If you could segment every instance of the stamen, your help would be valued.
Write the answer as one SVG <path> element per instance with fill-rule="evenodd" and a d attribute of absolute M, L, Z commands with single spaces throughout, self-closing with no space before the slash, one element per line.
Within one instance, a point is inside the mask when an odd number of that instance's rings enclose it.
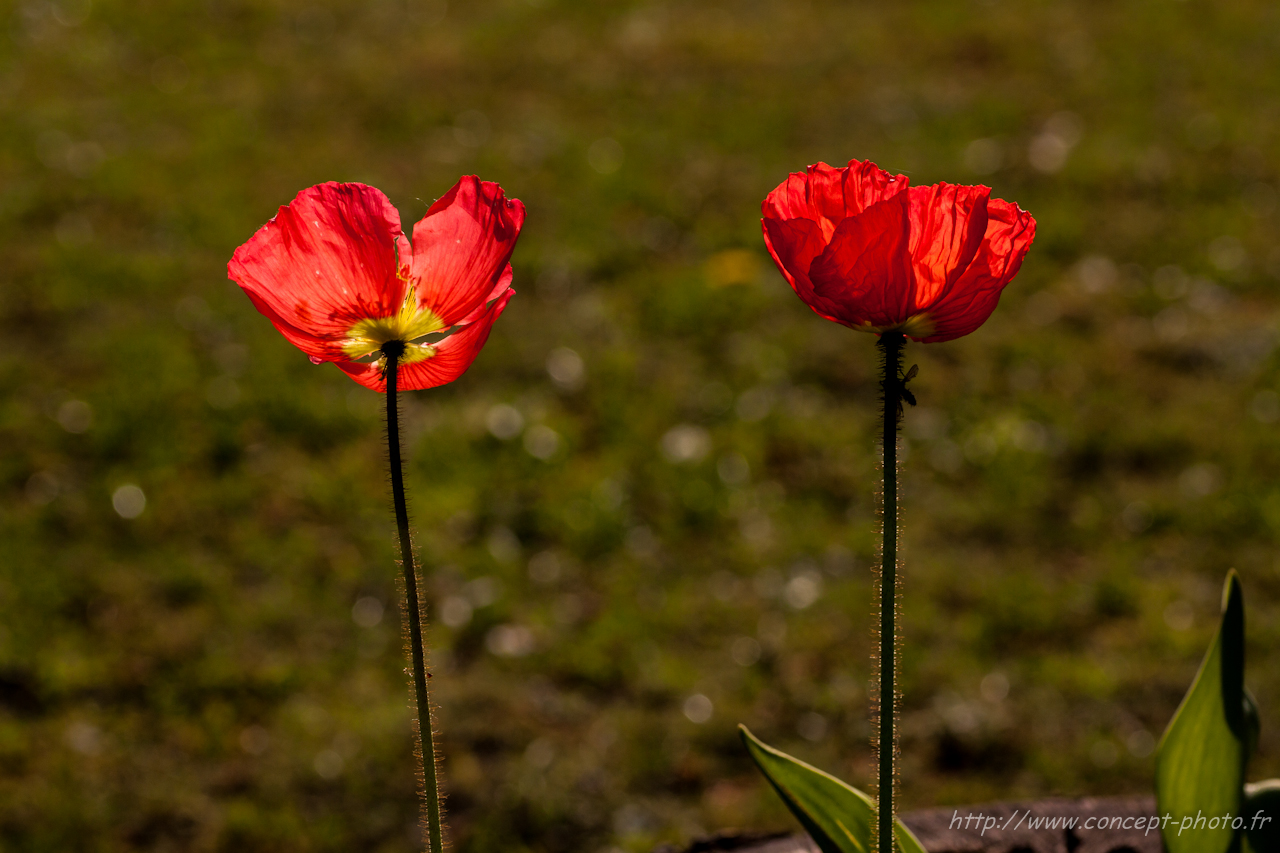
<path fill-rule="evenodd" d="M 356 360 L 379 352 L 385 343 L 395 340 L 408 342 L 445 329 L 443 322 L 433 311 L 419 305 L 416 290 L 411 284 L 406 291 L 405 298 L 398 312 L 391 316 L 380 318 L 366 318 L 355 323 L 349 330 L 343 348 L 349 359 Z M 409 346 L 402 354 L 401 363 L 406 364 L 432 357 L 435 353 L 434 347 L 425 346 Z"/>

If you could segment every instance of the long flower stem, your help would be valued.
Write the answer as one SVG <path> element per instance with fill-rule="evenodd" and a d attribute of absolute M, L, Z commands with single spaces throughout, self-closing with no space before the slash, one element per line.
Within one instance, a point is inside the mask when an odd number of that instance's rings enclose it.
<path fill-rule="evenodd" d="M 398 359 L 403 352 L 403 343 L 397 348 L 388 343 L 383 349 L 386 359 L 387 432 L 393 499 L 401 556 L 409 628 L 414 687 L 418 719 L 417 744 L 422 766 L 423 784 L 422 796 L 427 814 L 429 853 L 443 853 L 443 838 L 434 742 L 428 691 L 417 577 L 410 535 L 403 480 L 396 391 Z"/>
<path fill-rule="evenodd" d="M 894 799 L 897 734 L 895 728 L 897 709 L 897 696 L 895 684 L 897 568 L 897 432 L 902 393 L 900 376 L 902 352 L 906 338 L 900 333 L 884 333 L 878 343 L 883 353 L 883 424 L 882 439 L 883 461 L 883 533 L 880 587 L 878 740 L 878 853 L 894 853 L 893 829 L 895 814 Z"/>

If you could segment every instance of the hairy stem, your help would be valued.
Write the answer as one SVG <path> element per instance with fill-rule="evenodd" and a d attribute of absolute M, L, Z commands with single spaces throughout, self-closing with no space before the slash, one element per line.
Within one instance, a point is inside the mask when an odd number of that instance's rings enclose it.
<path fill-rule="evenodd" d="M 429 853 L 443 853 L 443 836 L 434 740 L 427 684 L 422 626 L 422 614 L 418 593 L 417 574 L 413 556 L 403 481 L 396 389 L 398 360 L 403 351 L 403 343 L 390 341 L 383 349 L 386 359 L 387 432 L 394 509 L 400 546 L 410 643 L 418 728 L 415 734 L 422 767 L 422 796 L 426 810 Z M 398 348 L 391 343 L 400 343 Z"/>
<path fill-rule="evenodd" d="M 884 333 L 878 343 L 883 355 L 883 423 L 882 440 L 883 462 L 883 532 L 880 589 L 878 737 L 878 853 L 893 853 L 894 798 L 896 777 L 897 735 L 896 729 L 897 695 L 895 686 L 897 569 L 897 434 L 902 387 L 900 377 L 902 351 L 906 339 L 901 333 Z"/>

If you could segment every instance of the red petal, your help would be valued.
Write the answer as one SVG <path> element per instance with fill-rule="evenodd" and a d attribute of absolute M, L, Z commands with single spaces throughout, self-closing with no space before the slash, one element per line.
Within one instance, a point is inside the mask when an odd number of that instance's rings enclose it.
<path fill-rule="evenodd" d="M 364 363 L 339 361 L 335 364 L 358 383 L 370 389 L 385 393 L 385 383 L 382 378 L 382 371 L 377 365 Z"/>
<path fill-rule="evenodd" d="M 909 180 L 905 175 L 894 176 L 878 167 L 870 161 L 861 161 L 851 160 L 845 170 L 842 189 L 845 205 L 845 216 L 854 216 L 880 202 L 894 197 L 908 188 Z"/>
<path fill-rule="evenodd" d="M 483 302 L 470 314 L 457 322 L 456 326 L 464 326 L 472 324 L 486 315 L 492 302 L 506 294 L 510 287 L 513 277 L 512 266 L 508 264 L 493 289 Z"/>
<path fill-rule="evenodd" d="M 407 249 L 396 210 L 379 190 L 365 185 L 327 183 L 304 190 L 236 251 L 228 265 L 228 275 L 242 287 L 256 305 L 290 341 L 310 355 L 329 361 L 341 356 L 335 347 L 359 318 L 392 316 L 404 300 L 404 283 L 396 276 L 397 246 Z"/>
<path fill-rule="evenodd" d="M 508 288 L 495 302 L 485 308 L 475 321 L 459 329 L 436 345 L 436 354 L 431 358 L 407 365 L 398 372 L 397 390 L 420 390 L 446 384 L 458 378 L 469 368 L 486 342 L 493 325 L 516 291 Z M 360 384 L 385 394 L 386 386 L 382 372 L 376 365 L 339 361 L 338 366 Z M 505 276 L 510 276 L 509 267 Z"/>
<path fill-rule="evenodd" d="M 839 306 L 839 320 L 849 325 L 893 326 L 910 318 L 913 301 L 913 280 L 909 253 L 910 225 L 908 195 L 899 195 L 873 205 L 860 214 L 841 221 L 825 251 L 813 261 L 809 273 L 816 295 Z"/>
<path fill-rule="evenodd" d="M 271 321 L 278 331 L 285 336 L 287 340 L 308 355 L 313 363 L 323 363 L 347 358 L 340 341 L 332 337 L 322 337 L 294 326 L 284 319 L 266 302 L 261 299 L 251 290 L 244 288 L 246 293 L 256 308 Z"/>
<path fill-rule="evenodd" d="M 846 168 L 835 168 L 823 163 L 810 166 L 805 173 L 793 173 L 767 196 L 762 205 L 763 218 L 785 220 L 806 219 L 819 223 L 824 241 L 829 241 L 839 223 L 846 218 L 857 215 L 874 204 L 892 197 L 907 188 L 908 180 L 904 175 L 893 176 L 868 161 L 851 160 Z"/>
<path fill-rule="evenodd" d="M 836 315 L 840 306 L 816 294 L 809 276 L 809 270 L 814 260 L 826 248 L 818 224 L 812 221 L 800 219 L 785 221 L 774 219 L 762 219 L 765 243 L 777 266 L 797 294 L 805 302 L 817 313 L 827 319 L 840 322 Z"/>
<path fill-rule="evenodd" d="M 977 329 L 990 315 L 996 306 L 1003 289 L 1016 274 L 1034 238 L 1036 222 L 1031 215 L 1014 204 L 998 199 L 992 199 L 987 204 L 988 221 L 983 241 L 972 261 L 954 284 L 929 311 L 935 323 L 935 332 L 923 342 L 937 342 L 949 340 L 968 334 Z"/>
<path fill-rule="evenodd" d="M 414 228 L 412 271 L 421 305 L 431 310 L 449 326 L 457 324 L 478 309 L 490 298 L 510 258 L 525 217 L 524 205 L 516 199 L 507 200 L 498 184 L 481 181 L 476 176 L 466 176 L 432 206 Z"/>
<path fill-rule="evenodd" d="M 405 368 L 403 386 L 407 390 L 425 389 L 448 383 L 458 378 L 469 368 L 486 342 L 494 323 L 505 309 L 515 291 L 509 288 L 499 299 L 487 308 L 482 316 L 450 335 L 437 346 L 437 353 L 433 358 L 412 364 Z"/>
<path fill-rule="evenodd" d="M 987 204 L 991 189 L 981 186 L 959 186 L 940 183 L 926 187 L 912 187 L 909 191 L 911 230 L 910 252 L 915 276 L 915 300 L 912 312 L 926 311 L 947 292 L 970 264 L 982 243 L 988 222 Z"/>

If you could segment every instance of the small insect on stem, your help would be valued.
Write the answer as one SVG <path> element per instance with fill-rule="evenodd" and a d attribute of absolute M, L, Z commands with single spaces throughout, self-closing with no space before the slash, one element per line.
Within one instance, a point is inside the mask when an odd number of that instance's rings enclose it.
<path fill-rule="evenodd" d="M 898 405 L 898 415 L 901 416 L 903 412 L 901 402 L 904 400 L 913 407 L 917 405 L 917 401 L 913 393 L 906 388 L 906 383 L 910 381 L 917 376 L 919 369 L 918 364 L 913 364 L 906 372 L 902 378 L 899 388 L 900 398 Z"/>

